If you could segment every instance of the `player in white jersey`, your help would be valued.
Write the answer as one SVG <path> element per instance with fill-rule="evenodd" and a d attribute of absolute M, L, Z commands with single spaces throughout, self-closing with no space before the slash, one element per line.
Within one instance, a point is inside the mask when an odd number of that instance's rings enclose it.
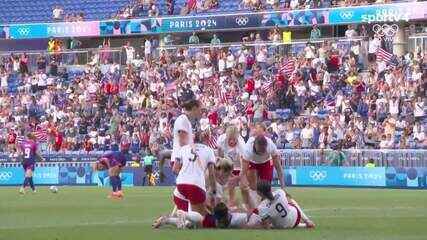
<path fill-rule="evenodd" d="M 244 149 L 243 157 L 243 161 L 242 174 L 246 175 L 249 184 L 252 207 L 257 204 L 257 183 L 259 180 L 271 182 L 273 177 L 273 166 L 276 170 L 282 189 L 284 189 L 285 185 L 283 171 L 281 162 L 279 154 L 276 146 L 270 138 L 266 137 L 262 131 L 257 131 L 256 135 L 248 139 Z M 262 128 L 262 124 L 257 124 L 260 125 Z"/>
<path fill-rule="evenodd" d="M 187 210 L 185 211 L 180 209 L 176 211 L 176 215 L 164 216 L 159 218 L 154 222 L 153 227 L 156 228 L 166 224 L 173 225 L 179 228 L 200 227 L 207 228 L 211 228 L 216 227 L 216 223 L 212 214 L 208 214 L 203 217 L 200 213 L 190 210 L 187 205 Z M 228 158 L 219 158 L 215 164 L 216 193 L 216 202 L 221 202 L 223 199 L 223 186 L 227 183 L 230 176 L 232 172 L 233 166 L 232 161 Z M 178 194 L 183 198 L 184 198 L 176 188 L 175 190 L 175 195 Z M 207 187 L 208 192 L 212 192 L 208 185 Z M 215 204 L 210 208 L 215 209 Z M 245 216 L 245 222 L 246 220 L 246 213 Z"/>
<path fill-rule="evenodd" d="M 188 202 L 191 207 L 191 209 L 205 216 L 208 212 L 205 205 L 206 197 L 206 189 L 205 172 L 208 171 L 208 185 L 211 191 L 209 195 L 209 200 L 214 204 L 216 192 L 215 169 L 215 158 L 214 151 L 206 145 L 200 143 L 200 133 L 195 133 L 195 144 L 189 144 L 182 147 L 176 157 L 176 161 L 173 168 L 180 168 L 179 173 L 176 179 L 176 188 L 179 194 Z"/>
<path fill-rule="evenodd" d="M 272 192 L 270 183 L 266 181 L 260 181 L 257 186 L 259 195 L 262 196 L 263 200 L 250 217 L 248 223 L 248 227 L 253 228 L 264 228 L 289 229 L 299 227 L 314 228 L 315 226 L 313 222 L 306 216 L 295 200 L 291 199 L 284 190 L 280 189 Z"/>
<path fill-rule="evenodd" d="M 235 187 L 239 183 L 244 203 L 248 204 L 249 198 L 248 185 L 245 176 L 242 180 L 241 175 L 242 156 L 244 148 L 245 143 L 243 139 L 240 135 L 237 127 L 233 125 L 226 128 L 225 134 L 222 134 L 218 139 L 218 155 L 221 157 L 227 156 L 232 160 L 234 165 L 233 174 L 228 185 L 229 199 L 228 204 L 230 207 L 234 207 L 238 206 L 235 194 Z"/>
<path fill-rule="evenodd" d="M 193 99 L 183 103 L 184 114 L 182 114 L 175 120 L 173 130 L 173 147 L 171 156 L 171 160 L 172 164 L 175 161 L 177 153 L 183 145 L 179 144 L 179 135 L 184 133 L 188 134 L 189 140 L 187 144 L 192 144 L 194 136 L 193 135 L 193 127 L 191 121 L 197 122 L 201 115 L 201 106 L 199 101 Z"/>

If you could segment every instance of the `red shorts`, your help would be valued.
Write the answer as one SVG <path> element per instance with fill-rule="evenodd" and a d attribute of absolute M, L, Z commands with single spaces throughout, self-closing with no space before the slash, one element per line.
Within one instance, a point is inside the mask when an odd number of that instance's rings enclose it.
<path fill-rule="evenodd" d="M 297 218 L 295 223 L 293 227 L 294 228 L 296 228 L 299 224 L 301 221 L 301 212 L 299 210 L 294 204 L 290 203 L 289 204 L 289 205 L 295 208 L 297 212 Z"/>
<path fill-rule="evenodd" d="M 273 165 L 271 160 L 264 163 L 258 164 L 251 162 L 249 162 L 249 170 L 255 170 L 257 173 L 259 179 L 262 180 L 271 182 L 273 178 Z"/>
<path fill-rule="evenodd" d="M 205 216 L 202 222 L 202 227 L 205 228 L 214 228 L 216 227 L 216 223 L 215 219 L 213 215 L 209 215 L 209 214 Z"/>
<path fill-rule="evenodd" d="M 182 194 L 191 204 L 201 204 L 205 202 L 206 198 L 206 194 L 204 190 L 199 187 L 195 185 L 185 184 L 178 184 L 177 187 L 177 189 L 181 195 Z"/>
<path fill-rule="evenodd" d="M 233 170 L 232 173 L 232 175 L 237 176 L 239 176 L 241 171 L 242 170 Z"/>
<path fill-rule="evenodd" d="M 188 210 L 189 204 L 188 206 L 188 201 L 185 200 L 178 197 L 174 195 L 173 200 L 178 210 L 182 210 L 183 211 L 188 212 Z"/>

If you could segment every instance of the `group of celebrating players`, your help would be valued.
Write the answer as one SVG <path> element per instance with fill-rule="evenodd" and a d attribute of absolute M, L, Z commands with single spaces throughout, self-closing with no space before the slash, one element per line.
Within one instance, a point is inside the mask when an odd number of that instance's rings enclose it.
<path fill-rule="evenodd" d="M 246 143 L 240 135 L 238 127 L 233 125 L 227 126 L 224 134 L 219 137 L 217 153 L 208 146 L 202 143 L 203 133 L 199 130 L 196 124 L 201 115 L 201 106 L 199 100 L 191 99 L 183 104 L 184 112 L 175 121 L 173 131 L 173 147 L 171 155 L 171 164 L 173 172 L 177 175 L 176 180 L 176 187 L 173 192 L 174 209 L 171 214 L 159 217 L 153 224 L 153 228 L 159 228 L 166 225 L 173 225 L 180 229 L 187 228 L 261 228 L 290 229 L 298 227 L 314 229 L 315 225 L 307 216 L 296 201 L 286 192 L 281 161 L 275 144 L 265 135 L 265 126 L 261 123 L 255 124 L 251 132 L 251 136 Z M 93 166 L 95 171 L 108 170 L 112 191 L 109 197 L 117 199 L 123 198 L 120 175 L 122 168 L 126 165 L 128 148 L 123 145 L 119 151 L 109 153 L 101 157 Z M 35 191 L 32 177 L 36 158 L 42 158 L 37 152 L 36 138 L 33 134 L 29 134 L 28 139 L 20 145 L 23 158 L 23 167 L 25 171 L 25 178 L 20 192 L 25 194 L 25 188 L 29 186 Z M 273 192 L 271 184 L 275 167 L 281 188 Z M 235 190 L 236 186 L 240 188 L 243 204 L 238 204 Z M 162 171 L 164 162 L 162 160 L 160 168 Z M 227 190 L 228 198 L 224 198 Z"/>
<path fill-rule="evenodd" d="M 231 125 L 227 127 L 224 134 L 219 137 L 217 153 L 210 147 L 202 143 L 203 133 L 194 127 L 201 115 L 200 101 L 193 99 L 183 103 L 184 112 L 175 120 L 173 132 L 173 148 L 171 156 L 171 163 L 173 171 L 177 174 L 176 187 L 173 192 L 174 209 L 171 214 L 159 217 L 153 224 L 153 228 L 159 228 L 166 225 L 171 225 L 180 228 L 264 228 L 289 229 L 299 227 L 314 229 L 315 225 L 307 216 L 295 200 L 284 190 L 285 186 L 281 161 L 276 147 L 272 140 L 265 135 L 265 128 L 262 123 L 256 124 L 252 131 L 252 137 L 245 143 L 240 134 L 237 126 Z M 271 184 L 274 167 L 282 188 L 273 192 Z M 235 190 L 236 186 L 240 188 L 243 202 L 242 206 L 238 205 Z M 225 188 L 228 192 L 228 199 L 225 198 Z"/>

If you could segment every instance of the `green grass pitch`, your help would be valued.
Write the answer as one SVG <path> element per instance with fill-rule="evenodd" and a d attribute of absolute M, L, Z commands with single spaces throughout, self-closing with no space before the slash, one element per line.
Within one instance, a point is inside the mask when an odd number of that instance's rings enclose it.
<path fill-rule="evenodd" d="M 18 188 L 0 188 L 0 240 L 18 240 L 22 239 L 35 240 L 129 240 L 133 239 L 144 240 L 148 239 L 187 240 L 209 239 L 222 240 L 283 239 L 296 240 L 300 239 L 351 240 L 361 239 L 388 240 L 400 239 L 404 240 L 427 239 L 427 191 L 417 190 L 350 189 L 316 188 L 289 188 L 290 192 L 318 225 L 315 230 L 271 230 L 267 231 L 245 230 L 178 230 L 171 228 L 156 230 L 151 229 L 151 222 L 161 214 L 169 213 L 171 209 L 171 196 L 172 188 L 160 187 L 138 187 L 125 189 L 125 199 L 121 201 L 110 200 L 106 197 L 109 189 L 93 187 L 60 187 L 58 194 L 50 193 L 46 187 L 41 187 L 36 194 L 18 195 Z"/>

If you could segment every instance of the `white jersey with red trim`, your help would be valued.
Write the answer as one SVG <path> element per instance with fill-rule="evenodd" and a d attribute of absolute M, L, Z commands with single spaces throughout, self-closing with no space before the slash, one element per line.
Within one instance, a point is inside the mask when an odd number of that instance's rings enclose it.
<path fill-rule="evenodd" d="M 193 138 L 194 140 L 192 125 L 189 119 L 186 114 L 182 114 L 175 120 L 173 130 L 173 147 L 171 157 L 171 162 L 175 161 L 176 157 L 182 146 L 179 143 L 178 131 L 184 131 L 188 133 L 189 139 L 189 144 L 193 144 Z"/>
<path fill-rule="evenodd" d="M 279 154 L 276 146 L 270 138 L 266 137 L 267 143 L 266 153 L 262 155 L 257 155 L 259 154 L 254 153 L 254 145 L 255 137 L 250 137 L 244 147 L 243 157 L 244 159 L 253 163 L 260 164 L 270 161 L 272 157 Z"/>
<path fill-rule="evenodd" d="M 217 144 L 218 142 L 218 147 L 224 154 L 224 156 L 228 156 L 233 162 L 234 170 L 241 170 L 241 166 L 240 157 L 242 156 L 244 149 L 245 143 L 242 137 L 240 135 L 238 138 L 237 145 L 233 147 L 230 147 L 227 141 L 227 139 L 226 134 L 222 134 L 218 139 Z"/>
<path fill-rule="evenodd" d="M 229 227 L 232 228 L 241 228 L 247 224 L 248 216 L 246 213 L 230 213 L 231 217 Z"/>
<path fill-rule="evenodd" d="M 257 208 L 259 213 L 258 214 L 260 217 L 261 221 L 265 220 L 270 219 L 274 228 L 283 228 L 281 229 L 289 228 L 293 228 L 298 220 L 298 212 L 297 208 L 289 204 L 287 199 L 286 194 L 282 189 L 280 189 L 273 192 L 274 199 L 275 200 L 271 201 L 267 199 L 262 201 Z"/>
<path fill-rule="evenodd" d="M 182 165 L 181 169 L 176 179 L 176 184 L 185 184 L 194 185 L 206 191 L 205 182 L 205 172 L 209 164 L 215 164 L 215 158 L 214 151 L 206 145 L 196 143 L 198 144 L 187 145 L 182 147 L 179 152 L 176 156 L 181 161 Z"/>

